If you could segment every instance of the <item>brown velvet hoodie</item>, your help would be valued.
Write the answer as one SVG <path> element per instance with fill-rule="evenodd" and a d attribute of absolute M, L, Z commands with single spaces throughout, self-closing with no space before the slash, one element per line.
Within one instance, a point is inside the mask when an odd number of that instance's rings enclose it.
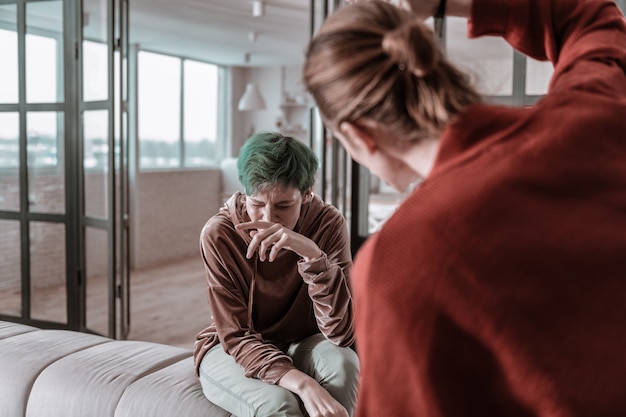
<path fill-rule="evenodd" d="M 324 253 L 320 258 L 305 262 L 297 253 L 283 249 L 273 262 L 260 261 L 257 254 L 246 260 L 247 247 L 251 239 L 247 231 L 236 231 L 235 225 L 249 220 L 245 207 L 245 195 L 237 192 L 226 203 L 215 216 L 208 220 L 201 232 L 200 247 L 207 278 L 207 298 L 212 315 L 212 324 L 197 335 L 194 352 L 196 374 L 206 352 L 218 343 L 244 368 L 246 376 L 256 378 L 274 384 L 288 371 L 295 368 L 290 357 L 283 352 L 288 344 L 320 332 L 330 341 L 340 346 L 351 346 L 354 342 L 352 300 L 349 285 L 349 275 L 352 263 L 345 219 L 337 209 L 316 196 L 309 202 L 304 204 L 294 231 L 312 239 Z"/>

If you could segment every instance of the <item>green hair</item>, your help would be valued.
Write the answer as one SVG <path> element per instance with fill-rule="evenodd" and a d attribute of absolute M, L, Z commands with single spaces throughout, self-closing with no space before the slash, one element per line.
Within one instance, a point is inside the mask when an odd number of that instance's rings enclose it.
<path fill-rule="evenodd" d="M 297 139 L 274 132 L 260 132 L 251 136 L 241 149 L 237 162 L 239 179 L 245 189 L 247 195 L 252 195 L 259 190 L 278 185 L 286 187 L 293 186 L 303 193 L 313 186 L 319 163 L 318 159 L 312 150 Z"/>

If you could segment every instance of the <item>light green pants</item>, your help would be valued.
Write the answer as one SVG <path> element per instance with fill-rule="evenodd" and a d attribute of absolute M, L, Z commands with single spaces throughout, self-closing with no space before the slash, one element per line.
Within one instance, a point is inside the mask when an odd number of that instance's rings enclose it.
<path fill-rule="evenodd" d="M 200 380 L 205 396 L 213 403 L 239 417 L 287 417 L 304 416 L 298 397 L 291 392 L 277 385 L 269 384 L 257 379 L 245 377 L 243 370 L 229 354 L 225 353 L 221 345 L 217 345 L 206 354 L 201 363 L 200 370 Z M 293 360 L 295 366 L 318 381 L 334 398 L 346 408 L 350 416 L 353 414 L 358 387 L 359 365 L 357 355 L 352 349 L 339 347 L 326 340 L 322 334 L 316 334 L 290 346 L 287 353 Z"/>

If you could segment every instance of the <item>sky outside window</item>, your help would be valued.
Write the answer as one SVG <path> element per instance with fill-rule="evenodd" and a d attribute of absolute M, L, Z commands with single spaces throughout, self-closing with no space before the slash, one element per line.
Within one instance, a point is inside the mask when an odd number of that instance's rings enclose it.
<path fill-rule="evenodd" d="M 0 29 L 0 55 L 2 58 L 2 63 L 0 66 L 0 103 L 18 103 L 18 55 L 17 32 Z M 2 135 L 1 130 L 0 135 Z"/>

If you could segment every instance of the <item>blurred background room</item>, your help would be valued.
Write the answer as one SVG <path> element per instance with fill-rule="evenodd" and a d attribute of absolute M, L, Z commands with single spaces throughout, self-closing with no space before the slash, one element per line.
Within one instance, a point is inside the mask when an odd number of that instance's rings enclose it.
<path fill-rule="evenodd" d="M 199 232 L 206 220 L 217 212 L 226 197 L 239 188 L 235 164 L 239 148 L 254 130 L 277 130 L 308 143 L 322 161 L 316 192 L 340 209 L 348 219 L 353 253 L 391 214 L 404 197 L 350 159 L 323 126 L 301 82 L 300 72 L 307 40 L 327 15 L 342 4 L 340 0 L 0 0 L 0 306 L 0 319 L 53 328 L 64 328 L 97 333 L 115 338 L 153 341 L 191 348 L 197 332 L 206 326 L 210 315 L 205 296 L 204 272 L 198 249 Z M 466 20 L 449 18 L 437 23 L 448 58 L 469 72 L 487 101 L 511 105 L 531 105 L 546 92 L 552 66 L 517 55 L 501 38 L 465 39 Z M 624 11 L 626 0 L 616 0 Z"/>

